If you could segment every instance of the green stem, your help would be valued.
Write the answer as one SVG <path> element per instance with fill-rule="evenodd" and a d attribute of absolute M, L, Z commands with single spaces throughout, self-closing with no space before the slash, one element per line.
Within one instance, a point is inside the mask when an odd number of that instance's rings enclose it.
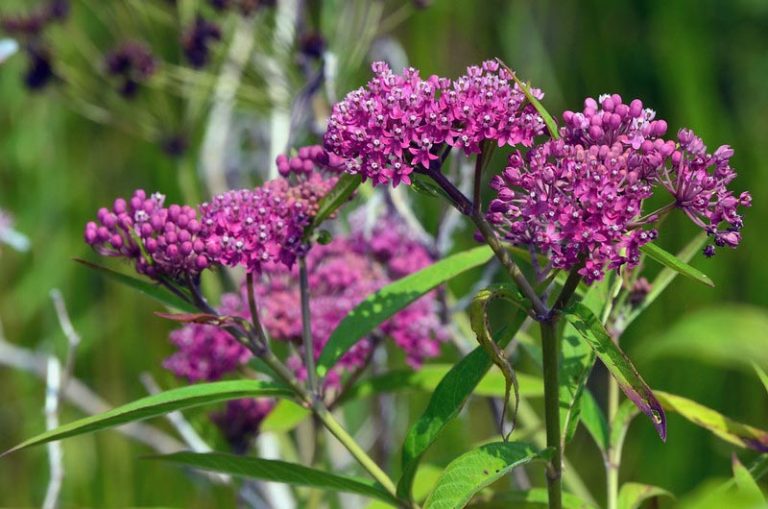
<path fill-rule="evenodd" d="M 306 369 L 308 373 L 308 383 L 310 392 L 314 395 L 318 395 L 318 383 L 314 357 L 314 347 L 312 337 L 311 324 L 310 301 L 308 274 L 305 257 L 299 257 L 299 272 L 301 301 L 302 323 L 302 336 L 304 352 L 304 360 Z"/>
<path fill-rule="evenodd" d="M 618 505 L 619 477 L 619 466 L 622 444 L 618 444 L 610 448 L 606 453 L 605 465 L 606 473 L 607 499 L 607 509 L 617 509 Z M 615 418 L 617 414 L 619 405 L 619 388 L 615 379 L 609 375 L 608 390 L 608 421 L 610 426 L 616 425 Z"/>
<path fill-rule="evenodd" d="M 259 338 L 265 348 L 269 348 L 268 338 L 264 329 L 261 323 L 255 297 L 255 288 L 252 272 L 247 272 L 246 277 L 247 295 L 250 314 L 252 323 Z"/>
<path fill-rule="evenodd" d="M 547 474 L 549 509 L 562 509 L 562 462 L 563 454 L 560 436 L 558 367 L 559 359 L 559 344 L 556 331 L 557 319 L 554 318 L 540 322 L 542 344 L 544 385 L 545 413 L 545 422 L 547 446 L 553 450 L 553 456 L 547 467 Z"/>

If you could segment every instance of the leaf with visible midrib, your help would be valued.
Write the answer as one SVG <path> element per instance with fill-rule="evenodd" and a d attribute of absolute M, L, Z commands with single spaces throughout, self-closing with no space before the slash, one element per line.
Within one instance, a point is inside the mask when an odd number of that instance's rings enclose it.
<path fill-rule="evenodd" d="M 738 446 L 752 449 L 762 452 L 768 452 L 768 432 L 735 421 L 711 409 L 692 400 L 679 396 L 660 391 L 655 392 L 662 406 L 669 411 L 677 413 L 692 423 L 709 431 L 724 440 Z"/>
<path fill-rule="evenodd" d="M 484 445 L 460 456 L 448 465 L 424 504 L 424 509 L 457 509 L 465 506 L 476 493 L 505 475 L 515 467 L 526 464 L 534 460 L 547 460 L 550 455 L 550 450 L 538 451 L 528 444 L 516 442 L 499 442 Z"/>
<path fill-rule="evenodd" d="M 564 310 L 564 316 L 582 336 L 592 348 L 614 378 L 624 393 L 640 410 L 650 418 L 660 437 L 665 441 L 666 435 L 666 419 L 663 408 L 628 357 L 611 338 L 604 327 L 590 309 L 580 303 L 576 303 Z"/>
<path fill-rule="evenodd" d="M 352 493 L 383 500 L 392 503 L 397 503 L 396 499 L 388 494 L 384 489 L 371 481 L 333 474 L 307 467 L 303 465 L 282 461 L 240 456 L 218 453 L 200 453 L 183 452 L 160 456 L 151 456 L 150 459 L 156 459 L 216 472 L 269 481 L 301 486 L 306 486 L 328 490 Z"/>
<path fill-rule="evenodd" d="M 665 266 L 691 279 L 702 283 L 711 287 L 715 286 L 711 279 L 706 275 L 697 269 L 684 262 L 672 254 L 664 250 L 651 242 L 642 246 L 640 250 L 651 258 Z"/>
<path fill-rule="evenodd" d="M 412 484 L 421 458 L 426 451 L 434 442 L 448 423 L 457 416 L 464 404 L 491 366 L 492 362 L 482 347 L 478 347 L 453 366 L 435 389 L 424 413 L 411 427 L 404 441 L 402 457 L 403 472 L 397 486 L 398 496 L 406 499 L 410 497 Z M 497 342 L 500 348 L 506 347 L 520 328 L 526 317 L 525 313 L 517 311 L 510 325 L 495 334 L 493 339 Z"/>
<path fill-rule="evenodd" d="M 148 396 L 97 415 L 87 417 L 38 435 L 25 441 L 3 454 L 4 455 L 18 450 L 52 441 L 114 427 L 125 423 L 147 419 L 178 410 L 227 400 L 258 396 L 290 397 L 294 393 L 286 386 L 274 383 L 250 380 L 226 381 L 198 384 L 171 390 Z"/>
<path fill-rule="evenodd" d="M 417 371 L 403 369 L 393 371 L 367 379 L 356 384 L 339 399 L 340 403 L 381 393 L 415 390 L 432 392 L 452 369 L 454 365 L 444 365 L 440 364 L 432 365 L 427 364 Z M 502 374 L 496 371 L 489 371 L 482 379 L 472 393 L 479 396 L 503 397 L 505 393 L 504 386 L 505 380 Z M 539 377 L 518 373 L 518 379 L 521 397 L 538 397 L 543 395 L 543 382 Z"/>
<path fill-rule="evenodd" d="M 317 364 L 318 373 L 323 377 L 349 349 L 378 326 L 402 309 L 437 286 L 470 269 L 486 263 L 493 254 L 489 246 L 481 246 L 448 257 L 392 283 L 371 294 L 345 317 L 333 332 L 320 355 Z"/>
<path fill-rule="evenodd" d="M 305 236 L 310 233 L 333 214 L 336 210 L 349 200 L 352 195 L 361 184 L 362 180 L 361 175 L 342 174 L 334 186 L 320 201 L 318 205 L 318 210 L 310 225 L 306 229 Z"/>
<path fill-rule="evenodd" d="M 650 485 L 637 483 L 625 483 L 621 488 L 618 498 L 618 509 L 638 509 L 642 505 L 644 501 L 654 498 L 663 496 L 675 498 L 670 492 L 662 488 Z"/>
<path fill-rule="evenodd" d="M 88 261 L 76 258 L 75 261 L 87 267 L 98 271 L 111 279 L 141 292 L 158 302 L 168 307 L 189 313 L 196 313 L 200 311 L 192 304 L 183 300 L 158 284 L 135 278 L 114 270 Z"/>

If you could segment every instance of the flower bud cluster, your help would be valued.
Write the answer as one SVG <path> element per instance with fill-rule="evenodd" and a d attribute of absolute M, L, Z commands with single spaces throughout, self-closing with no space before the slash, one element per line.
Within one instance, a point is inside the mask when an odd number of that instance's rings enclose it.
<path fill-rule="evenodd" d="M 124 257 L 133 261 L 137 272 L 156 279 L 167 278 L 182 281 L 190 277 L 194 278 L 210 264 L 210 251 L 201 236 L 202 229 L 195 208 L 173 204 L 168 207 L 164 206 L 165 196 L 158 193 L 149 196 L 142 190 L 137 190 L 129 200 L 117 199 L 111 209 L 103 208 L 98 211 L 97 220 L 87 223 L 84 235 L 85 241 L 103 256 Z"/>
<path fill-rule="evenodd" d="M 525 95 L 512 80 L 512 76 L 495 61 L 488 61 L 479 66 L 469 67 L 466 75 L 455 80 L 434 76 L 424 79 L 411 67 L 398 76 L 383 62 L 373 63 L 374 77 L 366 86 L 348 94 L 344 100 L 334 106 L 324 141 L 327 150 L 345 160 L 345 171 L 371 179 L 374 185 L 391 182 L 410 184 L 410 174 L 435 164 L 448 147 L 458 148 L 467 154 L 479 153 L 483 142 L 490 139 L 500 145 L 530 144 L 534 136 L 543 132 L 544 123 L 532 106 L 525 104 Z"/>

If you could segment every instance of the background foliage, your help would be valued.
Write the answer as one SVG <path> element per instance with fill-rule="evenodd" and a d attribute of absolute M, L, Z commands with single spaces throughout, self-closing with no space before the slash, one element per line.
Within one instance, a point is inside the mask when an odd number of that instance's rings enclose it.
<path fill-rule="evenodd" d="M 545 104 L 550 111 L 579 108 L 583 98 L 614 90 L 626 97 L 641 97 L 677 129 L 684 120 L 712 146 L 729 143 L 737 150 L 732 164 L 740 171 L 737 188 L 751 190 L 755 204 L 747 213 L 743 244 L 737 251 L 721 250 L 711 262 L 699 256 L 692 261 L 716 282 L 716 289 L 706 289 L 681 277 L 625 335 L 626 348 L 651 386 L 692 398 L 742 422 L 764 427 L 768 422 L 768 396 L 743 357 L 767 365 L 768 269 L 763 259 L 768 239 L 762 232 L 768 216 L 768 145 L 763 141 L 768 128 L 768 3 L 761 0 L 660 0 L 559 2 L 554 0 L 436 0 L 430 9 L 416 11 L 391 33 L 404 47 L 411 64 L 428 74 L 457 75 L 468 65 L 497 55 L 546 92 Z M 0 67 L 0 206 L 15 213 L 18 229 L 31 236 L 32 250 L 24 255 L 4 248 L 0 260 L 0 316 L 8 339 L 23 346 L 62 353 L 65 345 L 48 293 L 52 287 L 61 288 L 82 339 L 75 374 L 112 403 L 125 402 L 146 394 L 138 375 L 151 371 L 165 388 L 179 384 L 159 366 L 171 349 L 166 336 L 172 325 L 152 315 L 154 304 L 70 261 L 90 254 L 80 239 L 83 225 L 103 203 L 136 188 L 161 189 L 173 199 L 180 197 L 177 173 L 195 162 L 168 158 L 155 144 L 88 121 L 72 112 L 70 102 L 54 90 L 32 95 L 21 85 L 22 58 L 15 58 Z M 64 442 L 66 477 L 62 499 L 65 506 L 119 507 L 144 506 L 206 507 L 233 504 L 231 491 L 192 481 L 182 470 L 138 458 L 150 451 L 109 431 Z M 730 447 L 672 414 L 667 444 L 661 443 L 645 421 L 632 427 L 621 476 L 681 493 L 694 489 L 705 478 L 730 476 Z M 0 451 L 43 429 L 44 385 L 35 377 L 0 368 Z M 48 477 L 46 452 L 41 447 L 0 460 L 0 504 L 10 506 L 39 505 Z M 473 442 L 488 435 L 494 424 L 486 412 L 468 412 L 478 423 L 454 422 L 427 459 L 443 465 L 466 449 L 468 428 Z M 602 493 L 601 460 L 587 440 L 575 441 L 569 455 L 595 493 Z M 667 225 L 661 244 L 671 251 L 679 248 L 694 228 L 680 216 Z M 396 419 L 401 428 L 418 416 L 427 400 L 413 395 Z M 595 397 L 603 400 L 604 373 L 597 371 L 592 380 Z M 74 42 L 57 33 L 57 49 L 73 52 Z M 664 346 L 683 339 L 689 342 L 674 349 L 675 356 L 661 356 Z M 98 28 L 98 21 L 77 13 L 69 28 L 81 22 Z M 737 321 L 721 310 L 745 304 Z M 368 71 L 363 64 L 349 84 L 361 83 Z M 246 160 L 239 169 L 247 174 L 262 171 Z M 62 416 L 63 423 L 81 415 L 67 407 Z M 25 5 L 24 0 L 4 0 L 2 9 Z M 102 26 L 97 43 L 114 44 Z M 172 45 L 174 35 L 159 33 L 160 44 Z M 204 411 L 190 414 L 203 431 Z M 424 222 L 434 221 L 426 202 Z M 457 356 L 447 347 L 445 361 Z"/>

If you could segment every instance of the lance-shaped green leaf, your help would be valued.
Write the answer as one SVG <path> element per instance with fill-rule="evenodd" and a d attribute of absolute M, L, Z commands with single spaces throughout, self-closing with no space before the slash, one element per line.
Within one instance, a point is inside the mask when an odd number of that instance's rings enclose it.
<path fill-rule="evenodd" d="M 533 488 L 526 491 L 511 491 L 499 493 L 494 495 L 488 500 L 474 502 L 467 507 L 473 509 L 506 509 L 517 507 L 521 504 L 525 504 L 524 507 L 535 506 L 547 507 L 548 503 L 548 493 L 546 488 Z M 597 506 L 582 500 L 571 493 L 562 492 L 562 505 L 563 509 L 597 509 Z"/>
<path fill-rule="evenodd" d="M 536 460 L 546 461 L 551 455 L 549 450 L 538 451 L 528 444 L 517 442 L 498 442 L 484 445 L 460 456 L 448 465 L 425 502 L 424 509 L 456 509 L 464 507 L 476 493 L 488 486 L 508 473 L 514 468 Z"/>
<path fill-rule="evenodd" d="M 707 407 L 689 399 L 657 390 L 655 393 L 663 407 L 670 412 L 675 412 L 694 424 L 708 430 L 720 438 L 735 445 L 763 452 L 768 452 L 768 432 L 735 421 Z"/>
<path fill-rule="evenodd" d="M 448 423 L 457 416 L 468 398 L 491 367 L 492 363 L 482 347 L 478 347 L 456 364 L 441 381 L 435 389 L 425 411 L 409 430 L 403 445 L 402 464 L 403 472 L 397 486 L 398 494 L 401 498 L 410 498 L 412 484 L 421 457 L 434 442 Z M 494 339 L 502 349 L 508 345 L 524 321 L 526 314 L 519 310 L 512 318 L 511 324 L 494 335 Z"/>
<path fill-rule="evenodd" d="M 626 396 L 644 413 L 648 416 L 662 439 L 666 439 L 666 419 L 663 408 L 630 360 L 612 339 L 598 319 L 587 306 L 577 303 L 564 310 L 564 316 L 571 323 L 587 342 L 615 379 Z"/>
<path fill-rule="evenodd" d="M 452 369 L 454 365 L 432 364 L 427 364 L 417 371 L 404 369 L 391 371 L 362 381 L 354 385 L 339 398 L 340 403 L 356 399 L 369 397 L 376 394 L 406 391 L 417 391 L 432 392 Z M 501 397 L 505 395 L 505 380 L 502 374 L 496 371 L 489 371 L 476 386 L 473 392 L 477 396 Z M 519 390 L 522 397 L 539 397 L 543 395 L 543 382 L 539 377 L 518 373 Z"/>
<path fill-rule="evenodd" d="M 260 432 L 286 432 L 293 429 L 308 417 L 311 413 L 308 409 L 288 399 L 284 399 L 279 401 L 260 424 Z"/>
<path fill-rule="evenodd" d="M 114 427 L 119 425 L 162 415 L 174 411 L 227 400 L 261 396 L 290 397 L 294 393 L 286 386 L 275 383 L 251 380 L 241 380 L 237 381 L 226 381 L 198 384 L 170 390 L 148 396 L 97 415 L 87 417 L 46 432 L 29 439 L 3 454 L 45 443 Z"/>
<path fill-rule="evenodd" d="M 672 494 L 662 488 L 650 485 L 637 483 L 625 483 L 621 488 L 618 498 L 618 509 L 639 509 L 644 501 L 654 498 L 664 496 L 674 498 Z"/>
<path fill-rule="evenodd" d="M 237 476 L 301 486 L 305 486 L 334 491 L 353 493 L 392 502 L 397 501 L 378 485 L 368 480 L 338 475 L 307 467 L 303 465 L 281 461 L 217 453 L 201 453 L 181 452 L 168 455 L 149 457 L 156 460 L 166 461 L 209 471 L 224 473 Z"/>
<path fill-rule="evenodd" d="M 360 175 L 343 174 L 331 190 L 323 197 L 318 205 L 318 210 L 310 225 L 306 231 L 311 232 L 332 215 L 340 207 L 349 200 L 352 195 L 361 184 L 362 180 Z"/>
<path fill-rule="evenodd" d="M 605 453 L 609 446 L 609 429 L 606 416 L 589 390 L 585 389 L 582 394 L 581 401 L 581 412 L 580 417 L 582 422 L 587 430 L 593 438 L 601 451 Z"/>
<path fill-rule="evenodd" d="M 768 374 L 761 368 L 757 364 L 753 362 L 753 367 L 762 383 L 766 390 L 767 393 L 768 391 Z"/>
<path fill-rule="evenodd" d="M 687 314 L 675 323 L 666 326 L 656 334 L 651 335 L 653 340 L 643 343 L 643 347 L 636 352 L 638 358 L 649 360 L 662 356 L 671 356 L 704 361 L 720 367 L 729 366 L 751 370 L 750 362 L 753 362 L 764 368 L 768 368 L 768 336 L 765 332 L 768 328 L 768 313 L 765 309 L 754 306 L 742 305 L 720 305 L 714 308 L 706 308 Z"/>
<path fill-rule="evenodd" d="M 665 266 L 658 274 L 651 284 L 651 290 L 637 307 L 633 308 L 624 322 L 623 326 L 624 330 L 653 303 L 666 289 L 677 276 L 679 272 Z M 688 263 L 701 249 L 706 242 L 708 238 L 705 232 L 702 232 L 695 237 L 680 251 L 675 256 L 684 263 Z"/>
<path fill-rule="evenodd" d="M 752 507 L 757 508 L 768 506 L 768 501 L 754 478 L 748 469 L 744 467 L 734 454 L 732 461 L 736 491 L 752 504 Z"/>
<path fill-rule="evenodd" d="M 713 287 L 715 286 L 711 279 L 702 272 L 686 263 L 672 254 L 664 250 L 655 244 L 649 243 L 642 246 L 640 250 L 652 259 L 669 268 L 693 280 L 698 281 L 708 286 Z"/>
<path fill-rule="evenodd" d="M 346 316 L 333 332 L 321 353 L 317 365 L 318 373 L 323 377 L 346 352 L 362 338 L 403 308 L 441 284 L 464 272 L 487 262 L 493 254 L 489 247 L 481 246 L 450 256 L 388 285 L 370 295 Z"/>
<path fill-rule="evenodd" d="M 98 271 L 111 279 L 131 288 L 135 289 L 167 307 L 190 313 L 195 313 L 199 311 L 193 304 L 184 300 L 159 284 L 146 281 L 133 277 L 103 266 L 79 259 L 75 259 L 75 261 L 87 267 Z"/>

